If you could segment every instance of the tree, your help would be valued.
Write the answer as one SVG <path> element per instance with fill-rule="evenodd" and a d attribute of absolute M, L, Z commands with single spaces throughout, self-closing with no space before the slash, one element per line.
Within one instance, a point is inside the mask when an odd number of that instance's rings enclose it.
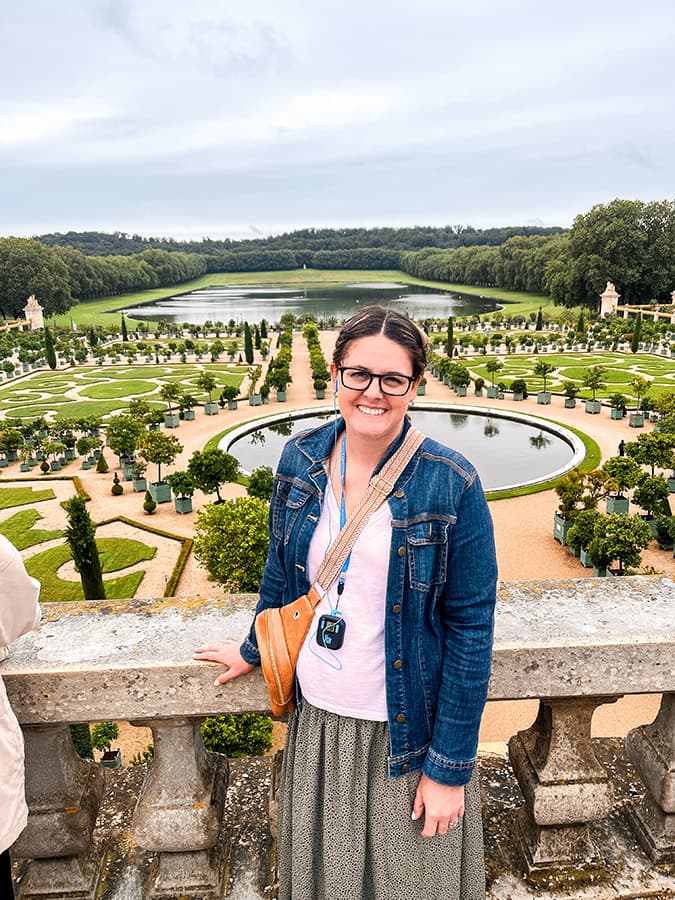
<path fill-rule="evenodd" d="M 197 487 L 205 493 L 216 493 L 218 505 L 224 502 L 220 494 L 220 486 L 225 483 L 235 481 L 239 473 L 239 463 L 235 457 L 217 448 L 194 452 L 188 463 L 188 471 L 192 476 Z"/>
<path fill-rule="evenodd" d="M 193 496 L 196 486 L 193 476 L 187 471 L 177 471 L 166 477 L 166 480 L 169 484 L 175 496 L 180 497 L 188 498 Z"/>
<path fill-rule="evenodd" d="M 167 402 L 168 406 L 168 415 L 172 415 L 172 403 L 177 402 L 182 394 L 182 385 L 178 382 L 170 382 L 163 385 L 159 392 L 161 398 Z"/>
<path fill-rule="evenodd" d="M 535 365 L 534 370 L 534 374 L 542 378 L 543 380 L 543 391 L 546 392 L 547 388 L 547 379 L 548 375 L 554 372 L 556 368 L 554 365 L 540 358 Z"/>
<path fill-rule="evenodd" d="M 106 428 L 106 443 L 116 455 L 132 457 L 135 452 L 139 438 L 144 432 L 143 422 L 133 414 L 120 414 L 109 419 Z"/>
<path fill-rule="evenodd" d="M 607 486 L 610 491 L 614 491 L 617 497 L 621 497 L 624 491 L 634 487 L 639 481 L 642 474 L 640 467 L 634 460 L 627 457 L 615 456 L 607 460 L 603 465 L 601 469 L 607 479 Z"/>
<path fill-rule="evenodd" d="M 272 468 L 265 466 L 260 466 L 251 473 L 247 487 L 247 492 L 250 496 L 257 497 L 264 500 L 269 501 L 272 496 L 274 476 Z"/>
<path fill-rule="evenodd" d="M 124 315 L 122 313 L 121 320 L 121 326 L 122 342 L 128 342 L 128 334 L 126 322 Z"/>
<path fill-rule="evenodd" d="M 675 435 L 668 433 L 653 432 L 640 434 L 636 441 L 630 442 L 625 445 L 625 453 L 639 464 L 650 466 L 652 477 L 655 473 L 655 467 L 675 469 Z"/>
<path fill-rule="evenodd" d="M 594 402 L 596 398 L 596 393 L 604 384 L 604 377 L 607 371 L 607 367 L 600 365 L 589 367 L 585 373 L 582 382 L 582 386 L 589 388 L 592 392 L 592 398 Z"/>
<path fill-rule="evenodd" d="M 630 347 L 632 353 L 634 354 L 638 351 L 641 338 L 642 328 L 642 314 L 640 311 L 636 317 Z"/>
<path fill-rule="evenodd" d="M 102 577 L 102 570 L 95 538 L 95 527 L 86 508 L 84 499 L 78 495 L 66 500 L 64 506 L 67 514 L 68 522 L 65 533 L 67 542 L 71 552 L 76 571 L 79 573 L 85 600 L 92 600 L 105 599 L 105 589 Z"/>
<path fill-rule="evenodd" d="M 641 561 L 641 551 L 648 546 L 652 538 L 652 534 L 648 525 L 639 517 L 621 514 L 602 516 L 595 524 L 593 537 L 588 546 L 588 554 L 596 569 L 608 568 L 615 559 L 619 564 L 619 575 L 624 575 L 624 566 L 633 567 L 639 566 Z"/>
<path fill-rule="evenodd" d="M 45 354 L 49 367 L 53 370 L 55 369 L 57 364 L 53 338 L 48 327 L 45 324 L 44 329 L 44 334 Z"/>
<path fill-rule="evenodd" d="M 543 330 L 543 318 L 542 307 L 540 306 L 537 313 L 535 329 L 537 331 Z"/>
<path fill-rule="evenodd" d="M 161 465 L 171 465 L 184 447 L 174 435 L 168 435 L 159 431 L 155 432 L 150 431 L 142 434 L 138 440 L 137 451 L 146 462 L 157 464 L 157 483 L 161 483 Z"/>
<path fill-rule="evenodd" d="M 654 476 L 643 473 L 633 493 L 633 502 L 639 507 L 644 510 L 648 517 L 652 518 L 658 514 L 671 515 L 668 499 L 670 492 L 666 479 L 661 476 Z"/>
<path fill-rule="evenodd" d="M 636 407 L 638 411 L 641 405 L 641 401 L 646 395 L 649 389 L 650 383 L 647 379 L 640 375 L 637 375 L 632 378 L 630 383 L 636 396 L 637 402 Z"/>
<path fill-rule="evenodd" d="M 220 505 L 209 504 L 196 515 L 194 553 L 198 561 L 227 591 L 258 591 L 266 559 L 269 542 L 268 531 L 268 505 L 258 497 L 248 497 L 224 502 Z"/>
<path fill-rule="evenodd" d="M 212 403 L 212 391 L 217 387 L 217 380 L 211 372 L 203 371 L 196 380 L 197 387 L 208 393 L 208 401 Z"/>
<path fill-rule="evenodd" d="M 446 346 L 446 356 L 452 359 L 454 351 L 454 319 L 451 315 L 448 319 L 447 331 Z"/>
<path fill-rule="evenodd" d="M 495 383 L 495 379 L 497 374 L 503 367 L 503 363 L 499 359 L 495 358 L 491 358 L 486 364 L 486 369 L 490 375 L 492 387 L 494 387 Z"/>
<path fill-rule="evenodd" d="M 252 366 L 254 359 L 252 337 L 250 327 L 246 321 L 244 324 L 244 353 L 247 364 Z"/>

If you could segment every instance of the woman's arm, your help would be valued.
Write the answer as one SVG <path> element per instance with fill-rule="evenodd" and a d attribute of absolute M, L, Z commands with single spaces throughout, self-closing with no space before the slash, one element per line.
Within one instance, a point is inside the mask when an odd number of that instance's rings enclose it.
<path fill-rule="evenodd" d="M 28 575 L 19 552 L 4 536 L 0 536 L 0 646 L 6 646 L 20 636 L 36 628 L 40 621 L 41 612 L 38 600 L 41 584 Z"/>
<path fill-rule="evenodd" d="M 444 785 L 461 785 L 469 782 L 475 763 L 480 721 L 487 694 L 491 665 L 497 571 L 492 522 L 480 481 L 477 477 L 464 491 L 457 512 L 457 520 L 451 531 L 446 584 L 442 598 L 442 624 L 445 634 L 442 673 L 431 745 L 422 770 L 432 780 Z"/>

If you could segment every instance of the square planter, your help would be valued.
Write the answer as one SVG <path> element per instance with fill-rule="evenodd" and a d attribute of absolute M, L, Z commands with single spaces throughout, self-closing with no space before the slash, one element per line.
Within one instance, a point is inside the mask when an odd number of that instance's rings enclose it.
<path fill-rule="evenodd" d="M 90 469 L 92 464 L 88 459 L 83 459 L 82 463 L 81 464 L 81 469 L 85 470 L 85 471 Z"/>
<path fill-rule="evenodd" d="M 18 460 L 18 451 L 15 449 L 11 449 L 7 451 L 7 457 L 10 462 L 14 462 Z"/>
<path fill-rule="evenodd" d="M 192 512 L 192 497 L 175 497 L 174 499 L 175 511 L 180 514 L 184 514 Z"/>
<path fill-rule="evenodd" d="M 164 414 L 164 424 L 166 428 L 175 428 L 179 427 L 180 422 L 178 414 Z"/>
<path fill-rule="evenodd" d="M 109 750 L 104 752 L 100 760 L 100 765 L 107 768 L 121 768 L 121 752 L 120 748 L 115 750 Z"/>
<path fill-rule="evenodd" d="M 480 397 L 484 396 L 483 395 L 483 390 L 481 389 L 476 388 L 474 391 L 474 395 Z"/>
<path fill-rule="evenodd" d="M 629 499 L 625 497 L 608 497 L 606 503 L 606 512 L 609 514 L 627 514 L 629 511 Z"/>
<path fill-rule="evenodd" d="M 426 392 L 426 384 L 422 385 L 423 384 L 419 384 L 416 390 L 417 397 L 418 396 L 425 396 Z M 317 399 L 323 399 L 323 397 L 319 398 Z"/>
<path fill-rule="evenodd" d="M 53 460 L 50 464 L 50 470 L 53 471 L 60 471 L 61 467 L 61 464 L 59 460 Z"/>
<path fill-rule="evenodd" d="M 20 471 L 23 473 L 29 472 L 32 466 L 28 463 L 21 463 L 20 467 Z"/>
<path fill-rule="evenodd" d="M 467 387 L 462 385 L 458 385 L 455 390 L 458 397 L 466 397 L 467 395 Z"/>
<path fill-rule="evenodd" d="M 551 405 L 551 393 L 547 391 L 541 391 L 537 393 L 537 405 Z"/>
<path fill-rule="evenodd" d="M 153 423 L 149 424 L 148 429 L 150 431 L 156 431 L 154 432 L 160 431 L 160 424 L 158 423 Z"/>
<path fill-rule="evenodd" d="M 558 540 L 562 546 L 566 546 L 567 535 L 573 523 L 569 520 L 565 519 L 557 513 L 554 513 L 554 520 L 553 533 L 554 539 Z"/>
<path fill-rule="evenodd" d="M 585 412 L 589 414 L 599 414 L 601 411 L 601 401 L 597 400 L 585 400 Z"/>
<path fill-rule="evenodd" d="M 636 428 L 642 428 L 644 425 L 644 413 L 641 412 L 637 413 L 629 413 L 629 426 Z"/>
<path fill-rule="evenodd" d="M 579 555 L 579 559 L 582 566 L 589 568 L 593 567 L 593 564 L 589 556 L 587 548 L 581 548 Z"/>
<path fill-rule="evenodd" d="M 145 492 L 147 489 L 147 481 L 145 477 L 140 478 L 133 478 L 132 480 L 133 492 Z"/>
<path fill-rule="evenodd" d="M 667 480 L 670 493 L 675 493 L 675 476 L 670 476 Z"/>
<path fill-rule="evenodd" d="M 524 397 L 523 393 L 514 391 L 513 394 L 513 400 L 516 401 L 523 401 Z"/>
<path fill-rule="evenodd" d="M 610 418 L 613 420 L 619 420 L 623 419 L 625 414 L 624 410 L 615 408 L 611 408 L 610 413 Z"/>
<path fill-rule="evenodd" d="M 165 482 L 151 482 L 148 487 L 151 496 L 157 504 L 168 502 L 171 500 L 171 489 L 169 484 Z"/>
<path fill-rule="evenodd" d="M 492 399 L 496 399 L 498 395 L 498 389 L 495 387 L 488 387 L 487 390 L 486 394 L 487 398 Z"/>
<path fill-rule="evenodd" d="M 227 401 L 227 406 L 228 410 L 237 410 L 238 408 L 238 402 L 235 398 L 235 400 L 231 400 Z"/>
<path fill-rule="evenodd" d="M 276 396 L 277 402 L 286 402 L 287 398 L 287 394 L 285 390 L 277 390 L 276 392 Z"/>
<path fill-rule="evenodd" d="M 262 396 L 258 393 L 254 393 L 249 395 L 248 399 L 249 405 L 253 406 L 257 406 L 262 405 Z"/>
<path fill-rule="evenodd" d="M 215 402 L 208 402 L 204 404 L 204 414 L 208 416 L 213 416 L 218 414 L 219 410 L 218 404 Z"/>
<path fill-rule="evenodd" d="M 577 399 L 573 398 L 566 397 L 564 403 L 564 407 L 569 409 L 577 407 L 576 406 L 576 400 Z"/>
<path fill-rule="evenodd" d="M 184 410 L 183 417 L 185 421 L 194 421 L 196 418 L 196 414 L 194 409 Z"/>
<path fill-rule="evenodd" d="M 593 575 L 596 577 L 611 577 L 612 575 L 610 568 L 598 568 L 595 566 L 593 566 Z"/>
<path fill-rule="evenodd" d="M 67 448 L 65 452 L 65 459 L 71 461 L 75 459 L 75 450 L 70 448 Z"/>
<path fill-rule="evenodd" d="M 325 399 L 325 390 L 319 390 L 315 389 L 315 397 L 317 400 L 321 400 Z M 418 389 L 418 393 L 419 395 L 419 391 Z"/>

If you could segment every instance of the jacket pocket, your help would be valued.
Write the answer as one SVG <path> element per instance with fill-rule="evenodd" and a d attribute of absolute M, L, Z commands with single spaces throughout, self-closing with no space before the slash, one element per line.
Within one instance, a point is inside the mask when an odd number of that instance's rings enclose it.
<path fill-rule="evenodd" d="M 274 537 L 287 543 L 294 525 L 300 512 L 310 498 L 311 494 L 308 488 L 292 480 L 278 479 L 275 485 L 272 501 L 272 526 Z"/>
<path fill-rule="evenodd" d="M 432 587 L 443 584 L 446 580 L 448 553 L 448 532 L 453 521 L 451 517 L 428 518 L 409 524 L 407 528 L 408 558 L 408 567 L 411 586 L 414 590 L 427 591 Z"/>

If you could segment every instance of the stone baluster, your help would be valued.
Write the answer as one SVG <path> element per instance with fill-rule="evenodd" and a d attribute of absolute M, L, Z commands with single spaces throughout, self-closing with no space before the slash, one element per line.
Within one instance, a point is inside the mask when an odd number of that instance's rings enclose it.
<path fill-rule="evenodd" d="M 628 755 L 638 772 L 647 789 L 643 798 L 630 804 L 626 809 L 629 820 L 643 848 L 655 863 L 675 863 L 675 693 L 668 693 L 663 696 L 658 714 L 652 723 L 632 730 L 626 737 L 626 747 Z"/>
<path fill-rule="evenodd" d="M 511 738 L 508 745 L 511 763 L 525 799 L 525 805 L 517 812 L 517 835 L 530 880 L 536 882 L 554 872 L 559 874 L 567 867 L 575 870 L 576 876 L 594 878 L 606 871 L 602 855 L 594 843 L 588 824 L 606 817 L 612 809 L 613 789 L 606 772 L 595 756 L 591 741 L 591 718 L 596 707 L 607 702 L 615 702 L 617 698 L 586 697 L 554 700 L 541 700 L 538 715 L 532 726 Z"/>
<path fill-rule="evenodd" d="M 157 864 L 151 872 L 146 897 L 159 897 L 180 895 L 220 898 L 224 892 L 223 882 L 226 877 L 226 849 L 221 846 L 216 850 L 221 824 L 228 779 L 228 761 L 224 755 L 207 752 L 203 743 L 198 720 L 191 718 L 178 718 L 170 720 L 150 720 L 132 723 L 152 728 L 154 740 L 154 754 L 133 815 L 131 832 L 140 847 L 159 854 Z"/>
<path fill-rule="evenodd" d="M 33 859 L 22 886 L 21 897 L 93 898 L 97 887 L 101 862 L 93 848 L 91 838 L 104 789 L 104 773 L 98 764 L 81 759 L 74 750 L 68 725 L 24 726 L 26 773 L 26 795 L 29 808 L 28 825 L 12 848 L 13 857 Z"/>

